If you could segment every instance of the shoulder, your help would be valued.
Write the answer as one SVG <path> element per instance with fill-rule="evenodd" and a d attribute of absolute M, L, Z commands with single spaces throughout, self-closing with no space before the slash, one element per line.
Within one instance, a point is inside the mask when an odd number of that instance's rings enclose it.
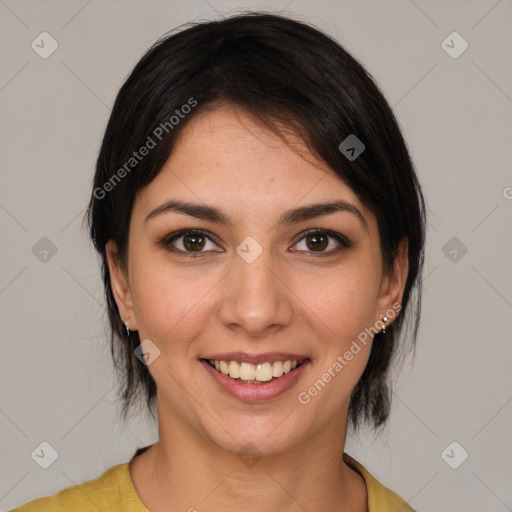
<path fill-rule="evenodd" d="M 114 466 L 105 471 L 100 477 L 77 485 L 65 488 L 53 496 L 39 498 L 24 504 L 12 510 L 11 512 L 95 512 L 99 510 L 105 512 L 117 512 L 121 509 L 125 512 L 148 512 L 134 491 L 131 481 L 128 463 Z"/>
<path fill-rule="evenodd" d="M 362 475 L 366 484 L 368 495 L 368 508 L 369 512 L 415 512 L 408 503 L 393 491 L 382 484 L 361 464 L 344 452 L 343 458 L 346 463 Z"/>

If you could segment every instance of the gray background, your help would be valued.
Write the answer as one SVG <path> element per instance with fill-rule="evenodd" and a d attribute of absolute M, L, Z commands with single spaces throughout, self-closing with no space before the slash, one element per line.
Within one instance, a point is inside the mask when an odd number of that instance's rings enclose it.
<path fill-rule="evenodd" d="M 213 19 L 248 8 L 280 11 L 311 22 L 337 38 L 374 75 L 397 114 L 415 160 L 427 200 L 429 218 L 423 315 L 414 365 L 408 362 L 400 374 L 389 429 L 376 440 L 369 434 L 348 440 L 347 451 L 361 461 L 374 475 L 421 511 L 512 511 L 512 397 L 510 320 L 512 311 L 512 150 L 512 2 L 508 0 L 452 1 L 402 0 L 368 1 L 288 0 L 265 2 L 211 0 L 173 1 L 0 1 L 1 73 L 0 77 L 1 169 L 0 208 L 1 245 L 0 298 L 2 333 L 0 412 L 0 508 L 5 511 L 23 502 L 98 476 L 108 467 L 128 460 L 136 448 L 157 440 L 157 428 L 149 422 L 133 420 L 125 430 L 113 422 L 117 409 L 114 378 L 106 341 L 102 290 L 96 256 L 80 224 L 89 195 L 96 155 L 116 92 L 138 59 L 160 35 L 182 23 L 198 19 Z M 45 440 L 58 452 L 58 459 L 46 470 L 35 463 L 30 454 Z M 49 58 L 43 59 L 30 46 L 46 30 L 60 45 Z M 441 43 L 456 30 L 470 45 L 457 59 L 448 55 Z M 470 456 L 455 470 L 446 463 L 459 463 L 463 448 Z M 461 50 L 461 41 L 447 39 L 452 52 Z M 443 452 L 454 440 L 461 446 Z M 47 237 L 58 251 L 44 253 L 50 246 Z"/>

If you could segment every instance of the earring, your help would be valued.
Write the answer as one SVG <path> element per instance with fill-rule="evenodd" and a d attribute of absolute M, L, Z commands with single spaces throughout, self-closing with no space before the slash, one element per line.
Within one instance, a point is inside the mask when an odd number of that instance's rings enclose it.
<path fill-rule="evenodd" d="M 130 334 L 130 330 L 128 324 L 128 322 L 124 322 L 124 323 L 128 337 Z"/>
<path fill-rule="evenodd" d="M 387 321 L 389 320 L 387 316 L 384 316 L 382 319 L 383 323 L 382 330 L 381 329 L 382 334 L 385 334 L 387 325 L 386 324 Z"/>

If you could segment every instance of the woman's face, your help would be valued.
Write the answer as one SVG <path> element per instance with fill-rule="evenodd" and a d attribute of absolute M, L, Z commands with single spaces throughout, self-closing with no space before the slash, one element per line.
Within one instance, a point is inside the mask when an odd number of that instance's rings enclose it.
<path fill-rule="evenodd" d="M 291 139 L 294 149 L 246 115 L 227 107 L 196 116 L 183 130 L 172 154 L 157 177 L 136 196 L 130 224 L 128 276 L 124 275 L 114 263 L 115 244 L 109 243 L 108 252 L 114 292 L 122 318 L 139 334 L 150 363 L 148 367 L 157 385 L 159 420 L 194 434 L 234 453 L 248 446 L 256 446 L 259 453 L 276 453 L 298 446 L 315 436 L 323 436 L 345 427 L 350 395 L 367 364 L 372 338 L 361 334 L 376 324 L 401 298 L 406 276 L 406 249 L 402 250 L 394 276 L 384 276 L 376 220 L 347 185 L 327 167 L 315 159 L 297 139 Z M 187 214 L 169 207 L 171 201 L 198 205 Z M 339 208 L 329 214 L 311 205 L 339 202 Z M 208 363 L 209 359 L 226 361 L 218 371 Z M 306 361 L 284 374 L 292 360 Z M 172 239 L 177 231 L 195 229 L 203 232 L 182 234 Z M 239 382 L 237 369 L 245 379 L 263 384 Z M 314 228 L 322 232 L 308 234 Z"/>

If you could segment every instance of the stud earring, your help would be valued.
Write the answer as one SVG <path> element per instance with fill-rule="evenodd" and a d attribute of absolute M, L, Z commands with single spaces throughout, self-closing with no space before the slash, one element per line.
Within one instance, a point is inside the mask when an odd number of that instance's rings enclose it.
<path fill-rule="evenodd" d="M 387 325 L 386 324 L 387 321 L 389 320 L 387 316 L 384 316 L 382 319 L 383 323 L 382 330 L 381 329 L 382 334 L 385 334 Z"/>

